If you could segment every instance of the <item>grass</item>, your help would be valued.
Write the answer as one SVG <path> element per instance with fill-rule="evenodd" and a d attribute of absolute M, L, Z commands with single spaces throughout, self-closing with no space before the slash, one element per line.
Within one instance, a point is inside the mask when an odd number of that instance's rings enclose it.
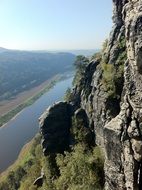
<path fill-rule="evenodd" d="M 7 169 L 1 174 L 0 175 L 0 183 L 5 180 L 7 176 L 10 171 L 14 171 L 20 166 L 24 166 L 25 163 L 33 158 L 33 156 L 31 154 L 30 150 L 33 145 L 33 144 L 35 140 L 36 139 L 33 139 L 23 147 L 16 161 Z"/>
<path fill-rule="evenodd" d="M 0 127 L 2 126 L 15 116 L 17 114 L 25 108 L 31 105 L 44 94 L 50 90 L 52 88 L 53 88 L 56 83 L 61 80 L 65 79 L 66 78 L 61 75 L 58 75 L 52 79 L 47 86 L 35 95 L 25 101 L 17 106 L 17 107 L 11 110 L 7 113 L 4 115 L 0 117 Z"/>
<path fill-rule="evenodd" d="M 32 176 L 31 184 L 31 186 L 33 182 L 39 175 L 40 177 L 40 163 L 42 155 L 41 148 L 40 144 L 41 138 L 39 134 L 37 134 L 32 140 L 23 147 L 16 161 L 5 171 L 0 175 L 0 189 L 9 190 L 11 190 L 20 189 L 16 187 L 16 185 L 20 186 L 21 183 L 24 178 L 28 179 L 29 178 Z M 32 175 L 30 176 L 28 176 L 28 173 L 31 173 L 32 171 Z M 33 172 L 37 171 L 36 172 L 36 173 Z M 39 149 L 40 146 L 40 151 Z M 11 180 L 12 178 L 12 182 Z M 25 190 L 25 188 L 23 189 Z M 28 189 L 27 187 L 26 189 Z"/>

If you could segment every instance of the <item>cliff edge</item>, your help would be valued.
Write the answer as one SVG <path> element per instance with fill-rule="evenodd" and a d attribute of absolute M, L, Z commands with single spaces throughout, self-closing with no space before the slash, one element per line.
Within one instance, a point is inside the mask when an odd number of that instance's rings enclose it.
<path fill-rule="evenodd" d="M 80 108 L 83 109 L 87 116 L 88 127 L 94 132 L 96 144 L 103 148 L 105 156 L 105 163 L 104 167 L 105 175 L 105 190 L 135 190 L 142 189 L 142 4 L 141 0 L 113 0 L 114 9 L 113 10 L 113 19 L 114 25 L 109 38 L 101 55 L 96 60 L 96 58 L 91 61 L 86 68 L 84 73 L 72 92 L 72 97 L 71 104 L 74 108 L 75 111 Z"/>

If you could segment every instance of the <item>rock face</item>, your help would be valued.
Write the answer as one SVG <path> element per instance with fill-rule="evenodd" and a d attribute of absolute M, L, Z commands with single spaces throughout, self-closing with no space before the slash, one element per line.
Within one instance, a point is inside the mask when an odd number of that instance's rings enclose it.
<path fill-rule="evenodd" d="M 112 65 L 116 68 L 118 67 L 118 62 L 123 62 L 124 68 L 124 76 L 122 82 L 115 86 L 120 90 L 116 90 L 117 97 L 108 97 L 108 92 L 103 87 L 102 79 L 103 77 L 103 69 L 102 71 L 100 60 L 93 60 L 87 67 L 84 76 L 77 86 L 73 90 L 74 99 L 70 105 L 64 102 L 55 105 L 47 110 L 41 118 L 40 122 L 41 128 L 41 132 L 43 136 L 43 146 L 46 154 L 52 152 L 61 152 L 65 150 L 65 143 L 68 147 L 69 131 L 71 124 L 71 104 L 74 109 L 75 115 L 87 119 L 83 123 L 90 127 L 91 131 L 94 131 L 96 144 L 100 145 L 103 149 L 105 154 L 105 164 L 104 168 L 105 172 L 105 190 L 142 190 L 142 0 L 113 0 L 114 7 L 113 16 L 114 26 L 109 38 L 107 47 L 103 53 L 101 62 Z M 127 54 L 127 60 L 122 59 L 122 55 Z"/>
<path fill-rule="evenodd" d="M 70 133 L 71 119 L 70 113 L 70 109 L 71 109 L 69 104 L 65 102 L 59 102 L 57 103 L 51 107 L 48 108 L 39 119 L 40 123 L 40 129 L 42 136 L 42 144 L 44 155 L 47 155 L 53 153 L 62 153 L 68 148 L 69 144 L 70 136 L 69 138 Z"/>
<path fill-rule="evenodd" d="M 79 136 L 77 140 L 81 142 L 81 141 L 83 142 L 90 147 L 93 145 L 94 145 L 95 141 L 94 138 L 94 134 L 92 130 L 90 128 L 88 122 L 89 122 L 88 119 L 87 115 L 84 109 L 80 108 L 76 110 L 74 114 L 74 124 L 72 126 L 72 131 L 74 127 L 75 128 L 81 131 L 82 135 L 80 138 Z M 74 135 L 75 137 L 75 133 L 74 131 Z"/>
<path fill-rule="evenodd" d="M 125 36 L 127 48 L 127 56 L 128 58 L 125 64 L 124 75 L 125 80 L 123 89 L 124 91 L 124 97 L 123 101 L 121 105 L 121 110 L 119 114 L 106 125 L 104 130 L 105 148 L 106 158 L 105 165 L 106 185 L 106 189 L 133 190 L 142 189 L 141 178 L 142 180 L 142 170 L 141 166 L 142 162 L 142 135 L 141 131 L 142 113 L 142 77 L 141 73 L 142 45 L 142 2 L 139 0 L 131 0 L 127 1 L 114 1 L 114 19 L 115 23 L 121 32 L 123 26 L 125 32 Z"/>
<path fill-rule="evenodd" d="M 104 148 L 105 156 L 105 190 L 135 190 L 142 189 L 142 0 L 113 0 L 114 7 L 113 16 L 114 26 L 109 39 L 108 44 L 103 56 L 103 60 L 108 64 L 112 64 L 117 67 L 118 58 L 120 53 L 123 39 L 126 45 L 127 57 L 127 61 L 124 62 L 124 81 L 122 85 L 120 85 L 119 91 L 122 92 L 120 99 L 109 99 L 106 92 L 102 87 L 102 72 L 99 62 L 91 62 L 87 68 L 85 73 L 84 86 L 80 92 L 80 105 L 86 112 L 91 127 L 94 131 L 96 136 L 96 143 Z"/>

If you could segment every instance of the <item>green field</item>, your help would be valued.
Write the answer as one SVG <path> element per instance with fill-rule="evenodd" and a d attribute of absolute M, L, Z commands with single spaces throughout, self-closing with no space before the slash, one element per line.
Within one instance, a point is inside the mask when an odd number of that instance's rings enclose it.
<path fill-rule="evenodd" d="M 57 75 L 57 76 L 53 78 L 55 79 L 52 79 L 46 87 L 40 91 L 35 95 L 25 101 L 19 105 L 15 108 L 11 110 L 7 113 L 4 115 L 0 117 L 0 127 L 2 126 L 15 116 L 17 114 L 21 111 L 26 107 L 30 106 L 31 105 L 45 93 L 49 91 L 58 81 L 65 79 L 65 76 L 61 75 Z"/>

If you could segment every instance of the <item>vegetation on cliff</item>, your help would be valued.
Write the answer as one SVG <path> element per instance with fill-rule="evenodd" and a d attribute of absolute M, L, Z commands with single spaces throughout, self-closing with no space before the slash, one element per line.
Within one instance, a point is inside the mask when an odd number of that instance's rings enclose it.
<path fill-rule="evenodd" d="M 99 147 L 95 145 L 95 141 L 94 134 L 92 130 L 89 126 L 88 117 L 86 113 L 83 109 L 78 107 L 71 117 L 72 118 L 70 132 L 71 141 L 70 146 L 64 153 L 55 153 L 57 152 L 50 153 L 43 157 L 42 149 L 40 143 L 40 136 L 37 137 L 33 142 L 22 159 L 24 160 L 15 165 L 1 182 L 0 185 L 0 189 L 5 190 L 17 190 L 15 189 L 24 190 L 45 190 L 43 189 L 52 190 L 82 190 L 86 189 L 91 190 L 95 189 L 102 190 L 104 186 L 104 158 L 102 153 Z M 109 64 L 103 55 L 108 43 L 107 40 L 103 48 L 103 52 L 98 53 L 91 58 L 92 60 L 95 59 L 99 60 L 98 68 L 101 75 L 99 81 L 101 85 L 107 96 L 107 100 L 113 101 L 117 99 L 119 104 L 121 96 L 123 83 L 123 75 L 124 63 L 127 57 L 126 52 L 125 42 L 124 38 L 120 38 L 120 40 L 117 45 L 118 50 L 119 53 L 117 54 L 115 64 Z M 87 78 L 90 71 L 88 68 L 89 60 L 83 56 L 78 56 L 75 63 L 77 71 L 73 83 L 75 90 L 76 86 L 81 93 L 82 89 L 86 93 L 86 97 L 90 95 L 90 90 L 86 83 L 88 82 L 90 83 L 91 78 Z M 75 93 L 70 89 L 68 89 L 65 98 L 67 102 L 73 102 Z M 45 146 L 47 140 L 50 146 L 48 139 L 44 139 Z M 41 179 L 40 183 L 35 180 Z M 57 149 L 58 145 L 53 145 Z M 44 174 L 41 176 L 42 169 Z M 89 67 L 90 70 L 93 67 Z M 92 72 L 91 76 L 92 78 L 93 74 Z M 50 120 L 52 118 L 50 114 Z M 93 68 L 96 69 L 96 66 Z"/>
<path fill-rule="evenodd" d="M 41 139 L 39 135 L 35 138 L 26 150 L 22 154 L 18 161 L 10 170 L 5 177 L 2 177 L 0 183 L 0 189 L 5 190 L 38 190 L 67 190 L 65 189 L 76 190 L 88 189 L 90 190 L 96 188 L 101 190 L 103 187 L 104 181 L 103 164 L 104 162 L 102 154 L 99 147 L 93 145 L 89 146 L 85 139 L 85 135 L 82 135 L 82 130 L 77 129 L 78 133 L 81 138 L 75 138 L 75 144 L 67 151 L 62 154 L 51 154 L 45 157 L 43 156 L 42 149 L 40 143 Z M 43 168 L 44 174 L 44 178 L 43 182 L 42 187 L 34 185 L 34 181 L 40 176 L 41 168 Z M 72 136 L 74 133 L 72 130 Z M 77 127 L 74 125 L 75 129 Z"/>
<path fill-rule="evenodd" d="M 83 76 L 84 76 L 85 72 L 85 69 L 88 63 L 89 63 L 89 59 L 87 57 L 80 55 L 78 56 L 77 56 L 74 64 L 76 69 L 76 73 L 73 81 L 73 86 L 77 85 L 81 81 Z"/>
<path fill-rule="evenodd" d="M 18 159 L 15 163 L 15 164 L 10 167 L 5 173 L 1 175 L 0 182 L 0 190 L 13 190 L 24 189 L 24 190 L 28 189 L 32 189 L 30 186 L 32 186 L 32 180 L 33 180 L 40 175 L 40 171 L 41 163 L 40 164 L 42 157 L 42 152 L 40 144 L 41 137 L 38 134 L 33 140 L 24 147 L 20 154 Z M 28 186 L 27 188 L 23 187 L 29 182 L 29 187 Z M 23 185 L 23 181 L 24 183 L 27 178 L 27 182 Z"/>
<path fill-rule="evenodd" d="M 141 74 L 142 62 L 142 26 L 141 5 L 140 0 L 127 1 L 120 1 L 114 0 L 113 20 L 115 24 L 109 40 L 105 41 L 102 52 L 93 56 L 89 65 L 87 59 L 81 56 L 77 58 L 77 72 L 74 81 L 74 90 L 68 89 L 66 96 L 66 104 L 71 108 L 69 113 L 64 112 L 60 109 L 60 118 L 48 112 L 42 121 L 41 132 L 43 136 L 42 146 L 47 152 L 47 156 L 42 156 L 42 151 L 37 139 L 29 149 L 23 162 L 8 173 L 7 177 L 1 184 L 2 190 L 16 189 L 25 190 L 45 190 L 95 190 L 110 189 L 114 190 L 142 189 L 142 133 L 141 129 L 142 123 L 142 78 Z M 70 129 L 69 134 L 69 140 L 70 144 L 67 144 L 67 150 L 63 152 L 58 151 L 60 140 L 66 135 L 61 127 L 66 126 Z M 94 144 L 95 142 L 103 147 L 105 155 L 105 162 L 100 148 Z M 53 146 L 58 152 L 51 153 L 48 148 Z M 68 126 L 62 124 L 65 124 L 64 120 L 70 121 Z M 43 175 L 39 177 L 41 170 L 45 171 Z M 105 171 L 105 188 L 104 185 L 104 169 Z M 62 129 L 60 134 L 55 133 Z M 52 106 L 52 111 L 56 107 Z M 52 140 L 54 134 L 55 141 Z M 53 119 L 55 122 L 53 126 Z"/>
<path fill-rule="evenodd" d="M 106 55 L 103 55 L 101 61 L 101 68 L 103 73 L 102 74 L 102 84 L 104 89 L 107 93 L 109 98 L 115 98 L 120 99 L 122 86 L 123 86 L 124 79 L 123 74 L 124 76 L 124 65 L 126 61 L 127 57 L 126 50 L 126 44 L 124 36 L 121 36 L 121 37 L 117 43 L 117 52 L 118 52 L 116 56 L 115 57 L 116 60 L 115 61 L 113 64 L 108 63 L 108 62 L 106 59 Z M 103 46 L 103 53 L 104 53 L 107 47 L 107 42 L 106 40 Z"/>

